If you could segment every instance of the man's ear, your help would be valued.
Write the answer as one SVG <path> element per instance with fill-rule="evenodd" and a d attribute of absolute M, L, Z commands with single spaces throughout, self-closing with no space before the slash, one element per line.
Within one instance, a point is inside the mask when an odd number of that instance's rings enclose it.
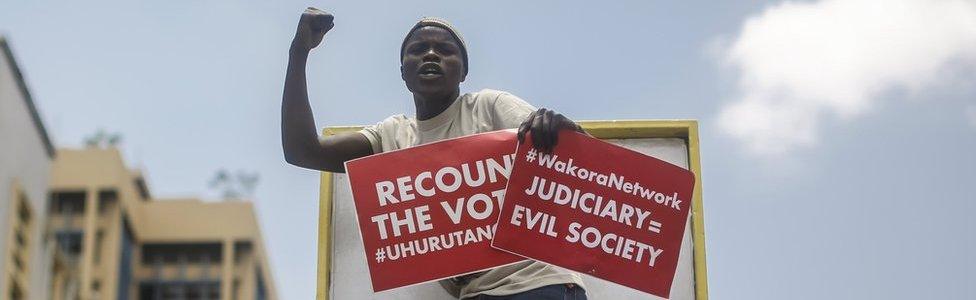
<path fill-rule="evenodd" d="M 462 66 L 462 76 L 460 82 L 464 82 L 466 80 L 467 72 L 467 66 Z"/>
<path fill-rule="evenodd" d="M 405 78 L 404 70 L 402 65 L 401 63 L 400 69 L 401 79 L 405 81 L 406 81 L 406 76 Z"/>

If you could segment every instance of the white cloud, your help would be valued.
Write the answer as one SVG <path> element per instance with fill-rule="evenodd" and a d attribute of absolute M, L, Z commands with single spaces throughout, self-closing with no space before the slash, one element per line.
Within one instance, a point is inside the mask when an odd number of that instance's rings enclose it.
<path fill-rule="evenodd" d="M 948 76 L 948 69 L 956 65 L 973 66 L 976 61 L 976 1 L 888 0 L 827 0 L 809 3 L 786 2 L 769 8 L 745 21 L 738 36 L 724 49 L 723 58 L 738 71 L 740 96 L 734 101 L 721 109 L 718 123 L 725 132 L 742 141 L 751 152 L 759 154 L 782 154 L 794 148 L 812 146 L 818 142 L 818 125 L 826 120 L 845 120 L 869 111 L 878 104 L 880 93 L 897 89 L 917 90 L 932 86 Z"/>

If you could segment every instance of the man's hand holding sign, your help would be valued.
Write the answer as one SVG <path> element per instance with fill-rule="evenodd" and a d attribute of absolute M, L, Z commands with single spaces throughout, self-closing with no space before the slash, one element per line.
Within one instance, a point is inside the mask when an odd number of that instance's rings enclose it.
<path fill-rule="evenodd" d="M 627 149 L 572 132 L 564 131 L 559 135 L 559 145 L 549 155 L 532 148 L 531 136 L 518 146 L 515 164 L 507 188 L 507 197 L 497 224 L 497 232 L 491 246 L 513 253 L 592 275 L 665 298 L 669 295 L 692 197 L 695 176 L 687 170 Z"/>

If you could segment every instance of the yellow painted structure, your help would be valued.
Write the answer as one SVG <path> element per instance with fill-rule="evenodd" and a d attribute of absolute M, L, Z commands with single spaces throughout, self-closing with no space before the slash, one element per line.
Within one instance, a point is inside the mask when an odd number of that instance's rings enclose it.
<path fill-rule="evenodd" d="M 705 254 L 704 214 L 703 210 L 700 150 L 697 120 L 626 120 L 624 121 L 583 121 L 579 123 L 588 133 L 597 138 L 604 139 L 672 138 L 686 139 L 688 152 L 689 168 L 695 175 L 695 183 L 691 215 L 694 258 L 695 296 L 696 300 L 708 300 L 706 259 Z M 333 175 L 328 172 L 322 172 L 320 180 L 320 200 L 318 234 L 317 300 L 329 300 L 330 272 L 331 267 L 330 254 L 332 250 L 331 236 Z M 347 132 L 354 132 L 360 130 L 362 126 L 339 126 L 325 128 L 323 134 L 327 136 Z"/>
<path fill-rule="evenodd" d="M 47 235 L 58 245 L 52 270 L 51 291 L 52 299 L 212 299 L 277 299 L 275 289 L 253 205 L 244 201 L 204 202 L 194 199 L 155 199 L 151 197 L 141 174 L 127 169 L 117 149 L 59 150 L 51 171 L 49 212 L 46 229 Z"/>

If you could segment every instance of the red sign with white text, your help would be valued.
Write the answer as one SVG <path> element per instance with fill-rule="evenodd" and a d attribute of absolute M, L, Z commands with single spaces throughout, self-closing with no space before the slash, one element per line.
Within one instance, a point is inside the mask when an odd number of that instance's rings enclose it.
<path fill-rule="evenodd" d="M 503 199 L 508 176 L 512 169 L 514 157 L 513 149 L 517 142 L 515 132 L 510 130 L 486 133 L 452 139 L 348 161 L 345 165 L 348 174 L 374 292 L 466 274 L 524 260 L 525 259 L 490 247 L 493 230 Z"/>
<path fill-rule="evenodd" d="M 499 217 L 493 247 L 587 274 L 665 298 L 669 297 L 692 199 L 694 176 L 690 171 L 646 155 L 570 131 L 562 131 L 558 138 L 558 145 L 550 155 L 532 149 L 531 136 L 518 146 L 515 165 L 509 181 L 506 200 Z"/>

